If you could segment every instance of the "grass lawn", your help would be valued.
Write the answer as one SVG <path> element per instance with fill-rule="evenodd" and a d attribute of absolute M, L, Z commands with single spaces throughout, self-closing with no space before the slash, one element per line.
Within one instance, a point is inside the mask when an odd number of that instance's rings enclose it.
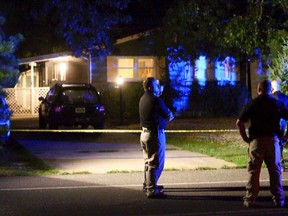
<path fill-rule="evenodd" d="M 248 157 L 247 151 L 248 149 L 248 144 L 241 140 L 240 136 L 238 132 L 229 132 L 227 133 L 201 133 L 185 135 L 186 134 L 167 134 L 167 143 L 172 144 L 183 149 L 190 151 L 202 153 L 216 158 L 222 159 L 228 162 L 236 163 L 236 168 L 243 168 L 247 167 Z M 288 152 L 286 147 L 284 150 L 284 158 L 288 158 Z M 262 167 L 265 167 L 264 163 Z"/>
<path fill-rule="evenodd" d="M 6 146 L 0 146 L 0 177 L 3 176 L 39 176 L 50 175 L 59 173 L 59 171 L 50 166 L 49 166 L 39 159 L 30 154 L 28 151 L 16 142 L 13 141 Z"/>

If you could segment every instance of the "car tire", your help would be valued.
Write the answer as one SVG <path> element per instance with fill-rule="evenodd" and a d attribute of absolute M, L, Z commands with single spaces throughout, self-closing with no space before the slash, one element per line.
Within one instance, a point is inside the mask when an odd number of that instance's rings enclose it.
<path fill-rule="evenodd" d="M 48 124 L 44 121 L 43 117 L 39 116 L 39 129 L 45 129 L 47 125 Z"/>

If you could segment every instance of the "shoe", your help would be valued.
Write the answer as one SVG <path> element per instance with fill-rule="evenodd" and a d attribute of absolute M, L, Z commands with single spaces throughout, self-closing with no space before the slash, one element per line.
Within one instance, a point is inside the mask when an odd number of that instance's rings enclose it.
<path fill-rule="evenodd" d="M 142 191 L 145 192 L 147 191 L 146 184 L 144 182 L 143 185 Z"/>
<path fill-rule="evenodd" d="M 147 192 L 147 198 L 152 199 L 163 199 L 167 198 L 167 194 L 166 196 L 164 193 L 157 190 L 153 192 Z"/>
<path fill-rule="evenodd" d="M 255 201 L 244 200 L 243 202 L 243 206 L 247 207 L 248 208 L 254 207 L 255 205 Z"/>
<path fill-rule="evenodd" d="M 156 189 L 162 192 L 164 190 L 164 186 L 162 185 L 158 185 L 157 184 Z M 143 184 L 143 192 L 147 192 L 146 184 Z"/>

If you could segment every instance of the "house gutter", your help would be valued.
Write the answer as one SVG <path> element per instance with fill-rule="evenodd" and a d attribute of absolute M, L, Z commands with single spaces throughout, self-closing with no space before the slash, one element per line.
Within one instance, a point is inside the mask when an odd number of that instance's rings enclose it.
<path fill-rule="evenodd" d="M 71 56 L 74 54 L 70 51 L 66 52 L 56 53 L 51 54 L 38 56 L 34 57 L 19 59 L 19 65 L 30 64 L 32 62 L 36 62 L 34 63 L 48 61 L 56 58 L 63 57 Z"/>

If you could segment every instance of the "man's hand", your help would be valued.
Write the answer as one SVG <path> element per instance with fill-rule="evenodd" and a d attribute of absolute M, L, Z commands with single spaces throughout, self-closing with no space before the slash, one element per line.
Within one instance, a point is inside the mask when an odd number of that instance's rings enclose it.
<path fill-rule="evenodd" d="M 245 138 L 244 136 L 243 141 L 249 144 L 253 141 L 249 138 L 247 137 L 246 136 Z"/>
<path fill-rule="evenodd" d="M 237 128 L 238 126 L 239 132 L 241 136 L 244 141 L 245 142 L 249 144 L 253 141 L 249 138 L 248 137 L 245 130 L 245 126 L 244 122 L 238 119 L 237 118 L 236 124 Z"/>
<path fill-rule="evenodd" d="M 174 118 L 174 117 L 173 113 L 169 110 L 170 111 L 168 119 L 169 122 L 173 120 Z"/>

